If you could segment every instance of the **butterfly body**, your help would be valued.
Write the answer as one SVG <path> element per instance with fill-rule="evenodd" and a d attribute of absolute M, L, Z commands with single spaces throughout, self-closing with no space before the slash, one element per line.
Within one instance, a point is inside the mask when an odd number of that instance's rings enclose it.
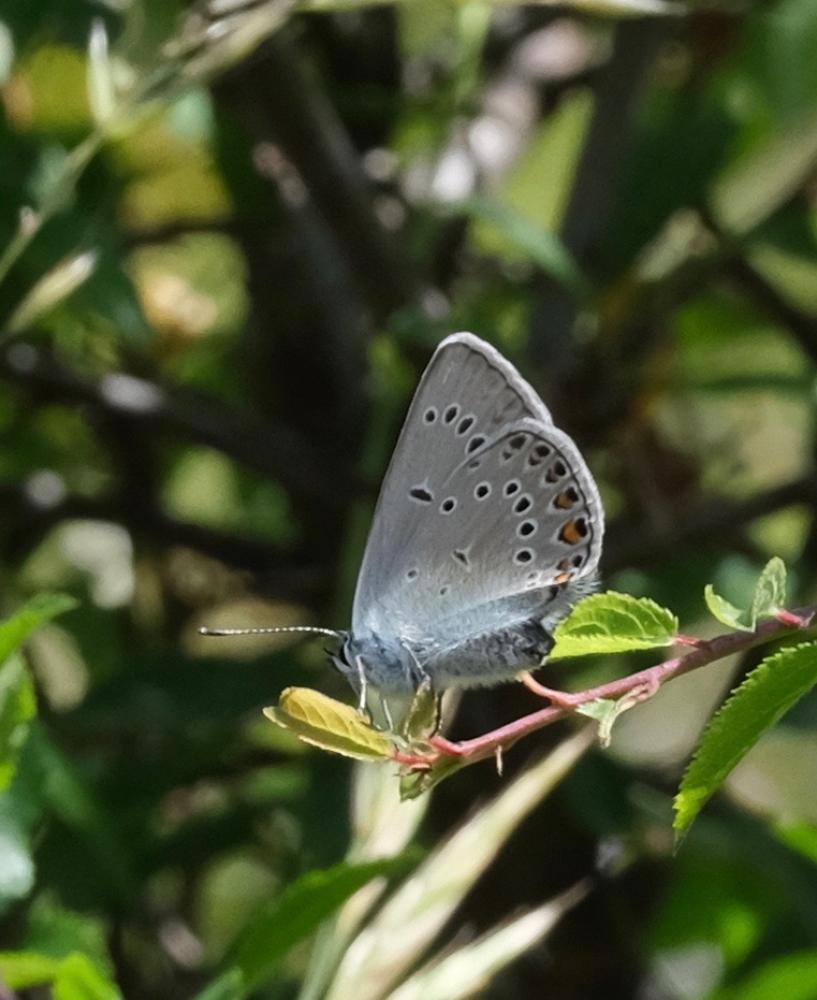
<path fill-rule="evenodd" d="M 595 483 L 573 441 L 553 424 L 550 414 L 531 386 L 495 348 L 467 332 L 446 337 L 434 354 L 416 391 L 381 490 L 355 593 L 352 628 L 335 660 L 364 702 L 372 690 L 385 697 L 410 695 L 421 683 L 430 682 L 435 690 L 496 684 L 540 665 L 553 645 L 552 631 L 578 597 L 594 587 L 605 518 Z"/>

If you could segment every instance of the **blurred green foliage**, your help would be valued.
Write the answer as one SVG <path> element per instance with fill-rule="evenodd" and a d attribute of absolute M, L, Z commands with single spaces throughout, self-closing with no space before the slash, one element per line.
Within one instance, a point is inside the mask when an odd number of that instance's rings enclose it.
<path fill-rule="evenodd" d="M 772 555 L 786 559 L 793 605 L 813 604 L 817 585 L 814 458 L 817 345 L 817 6 L 810 0 L 672 5 L 621 0 L 531 5 L 423 0 L 391 5 L 268 0 L 256 3 L 10 1 L 0 11 L 0 563 L 4 583 L 0 702 L 0 991 L 31 1000 L 363 996 L 356 960 L 372 997 L 457 996 L 457 984 L 491 1000 L 523 997 L 796 1000 L 817 996 L 817 810 L 814 805 L 817 701 L 809 695 L 741 761 L 673 856 L 671 796 L 707 716 L 762 655 L 754 651 L 678 680 L 617 721 L 609 750 L 579 746 L 554 727 L 509 752 L 503 779 L 486 763 L 460 772 L 425 798 L 398 805 L 390 765 L 355 765 L 308 749 L 260 715 L 285 687 L 302 684 L 348 699 L 318 643 L 202 639 L 197 626 L 311 622 L 344 628 L 372 501 L 418 373 L 442 334 L 465 327 L 491 340 L 525 372 L 585 453 L 602 489 L 609 525 L 603 583 L 674 609 L 686 633 L 715 631 L 702 596 L 707 582 L 734 607 L 750 607 L 755 580 Z M 540 705 L 520 685 L 465 696 L 449 731 L 472 736 Z M 577 688 L 654 662 L 638 652 L 554 666 L 546 682 Z M 69 604 L 25 603 L 41 592 L 69 594 Z M 380 910 L 384 882 L 410 872 Z"/>

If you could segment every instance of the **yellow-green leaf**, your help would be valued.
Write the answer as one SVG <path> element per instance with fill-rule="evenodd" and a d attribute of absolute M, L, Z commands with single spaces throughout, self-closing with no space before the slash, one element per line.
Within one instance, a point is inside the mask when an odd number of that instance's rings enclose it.
<path fill-rule="evenodd" d="M 647 598 L 636 598 L 629 595 L 609 591 L 604 593 L 591 595 L 578 603 L 567 619 L 556 628 L 554 636 L 556 642 L 549 659 L 584 655 L 617 653 L 672 645 L 678 630 L 678 621 L 673 613 Z"/>
<path fill-rule="evenodd" d="M 325 750 L 357 759 L 366 760 L 391 758 L 394 748 L 388 737 L 368 724 L 356 709 L 335 700 L 317 691 L 306 688 L 287 688 L 281 694 L 278 705 L 264 709 L 264 713 L 271 721 L 289 730 L 301 740 Z"/>

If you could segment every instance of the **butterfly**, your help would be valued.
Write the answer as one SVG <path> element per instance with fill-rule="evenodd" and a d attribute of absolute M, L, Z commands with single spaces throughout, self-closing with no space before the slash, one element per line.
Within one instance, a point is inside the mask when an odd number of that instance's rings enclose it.
<path fill-rule="evenodd" d="M 492 685 L 517 678 L 520 672 L 540 666 L 553 646 L 553 631 L 579 597 L 593 589 L 602 548 L 604 513 L 596 484 L 572 438 L 554 426 L 550 413 L 532 387 L 494 347 L 469 332 L 445 337 L 434 353 L 416 390 L 380 491 L 356 586 L 349 632 L 304 628 L 337 636 L 342 642 L 332 661 L 349 680 L 364 711 L 378 702 L 389 726 L 398 707 L 407 705 L 422 684 L 437 694 L 445 689 Z"/>

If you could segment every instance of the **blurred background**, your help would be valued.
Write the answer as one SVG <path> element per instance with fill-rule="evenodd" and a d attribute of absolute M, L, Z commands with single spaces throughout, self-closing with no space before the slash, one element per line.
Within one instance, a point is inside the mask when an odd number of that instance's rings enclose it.
<path fill-rule="evenodd" d="M 813 601 L 817 584 L 814 462 L 817 343 L 817 6 L 810 0 L 673 4 L 652 0 L 540 5 L 422 0 L 396 4 L 215 0 L 205 6 L 165 0 L 7 0 L 0 12 L 0 564 L 5 613 L 43 590 L 73 594 L 78 606 L 36 634 L 28 649 L 39 717 L 23 728 L 0 802 L 0 947 L 19 956 L 85 956 L 94 972 L 52 986 L 56 1000 L 241 997 L 218 978 L 243 927 L 305 874 L 341 863 L 352 845 L 351 790 L 360 822 L 372 768 L 304 748 L 260 715 L 285 687 L 300 683 L 350 701 L 351 691 L 329 666 L 322 642 L 203 639 L 197 627 L 308 623 L 344 628 L 378 484 L 421 369 L 444 334 L 466 328 L 493 342 L 528 377 L 583 452 L 601 487 L 608 518 L 603 585 L 655 599 L 678 612 L 684 633 L 715 635 L 701 595 L 708 581 L 737 604 L 771 554 L 789 563 L 794 605 Z M 817 700 L 808 698 L 741 763 L 675 856 L 670 801 L 696 736 L 723 694 L 761 655 L 752 653 L 679 680 L 619 722 L 610 750 L 590 749 L 545 801 L 496 841 L 496 858 L 482 875 L 459 853 L 468 883 L 427 945 L 452 949 L 593 875 L 586 897 L 495 969 L 475 994 L 492 999 L 811 1000 L 817 996 Z M 534 735 L 507 754 L 504 778 L 488 762 L 459 773 L 417 805 L 389 806 L 399 852 L 411 837 L 421 857 L 571 734 L 566 725 Z M 449 733 L 470 737 L 540 706 L 532 694 L 513 685 L 464 697 Z M 322 997 L 314 954 L 300 941 L 250 995 L 265 998 Z M 654 662 L 638 655 L 553 668 L 544 682 L 574 688 Z M 50 985 L 0 960 L 0 997 L 50 997 Z M 0 727 L 10 727 L 7 692 L 0 690 Z M 336 985 L 339 1000 L 366 993 Z"/>

